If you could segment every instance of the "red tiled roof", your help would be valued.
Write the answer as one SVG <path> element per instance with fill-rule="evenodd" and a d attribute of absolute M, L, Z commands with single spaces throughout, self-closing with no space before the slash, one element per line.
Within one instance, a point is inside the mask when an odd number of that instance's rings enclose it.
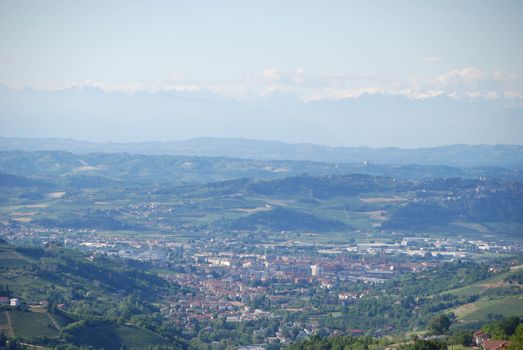
<path fill-rule="evenodd" d="M 488 340 L 484 340 L 483 345 L 484 350 L 496 350 L 503 349 L 507 347 L 509 342 L 508 340 L 496 340 L 486 339 Z"/>

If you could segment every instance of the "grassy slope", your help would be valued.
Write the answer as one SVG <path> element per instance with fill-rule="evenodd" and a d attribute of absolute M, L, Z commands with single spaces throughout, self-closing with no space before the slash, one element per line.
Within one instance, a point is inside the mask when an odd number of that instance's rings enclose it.
<path fill-rule="evenodd" d="M 166 339 L 151 331 L 144 329 L 131 326 L 125 326 L 112 324 L 108 325 L 87 328 L 79 334 L 79 339 L 82 344 L 90 345 L 94 347 L 102 347 L 107 350 L 120 349 L 122 345 L 129 349 L 143 349 L 147 346 L 162 345 L 171 343 Z"/>
<path fill-rule="evenodd" d="M 513 295 L 501 296 L 490 296 L 488 291 L 497 290 L 503 290 L 511 287 L 502 281 L 515 272 L 520 271 L 523 267 L 521 266 L 517 269 L 497 274 L 490 278 L 471 284 L 471 285 L 445 292 L 461 296 L 479 295 L 480 298 L 475 302 L 463 305 L 451 310 L 456 314 L 458 321 L 465 323 L 472 322 L 485 321 L 489 319 L 489 315 L 493 315 L 500 314 L 506 316 L 523 316 L 523 289 L 520 289 L 521 293 Z"/>
<path fill-rule="evenodd" d="M 523 316 L 523 295 L 516 295 L 514 296 L 506 296 L 498 298 L 489 299 L 483 298 L 476 302 L 471 304 L 467 304 L 465 308 L 456 308 L 457 318 L 466 322 L 488 320 L 488 314 L 495 315 L 499 314 L 506 317 L 511 316 Z"/>
<path fill-rule="evenodd" d="M 444 293 L 453 294 L 459 296 L 468 296 L 478 294 L 480 295 L 485 293 L 488 289 L 493 288 L 504 287 L 503 280 L 514 273 L 523 269 L 523 266 L 519 266 L 518 268 L 510 271 L 500 273 L 493 276 L 489 278 L 469 285 L 461 288 L 450 290 Z"/>
<path fill-rule="evenodd" d="M 33 262 L 32 259 L 18 253 L 9 247 L 5 245 L 0 245 L 0 266 L 5 267 L 15 267 L 19 268 L 20 267 L 29 266 Z"/>

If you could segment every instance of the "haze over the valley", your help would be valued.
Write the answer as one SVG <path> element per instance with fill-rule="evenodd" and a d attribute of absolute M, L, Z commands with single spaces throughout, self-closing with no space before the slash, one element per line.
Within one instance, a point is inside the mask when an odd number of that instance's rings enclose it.
<path fill-rule="evenodd" d="M 219 0 L 0 0 L 0 349 L 127 350 L 522 350 L 523 338 L 523 0 Z"/>
<path fill-rule="evenodd" d="M 291 95 L 273 95 L 253 101 L 238 101 L 197 92 L 192 93 L 162 92 L 155 93 L 139 92 L 130 95 L 116 92 L 109 93 L 97 88 L 90 87 L 51 92 L 25 89 L 20 91 L 4 89 L 0 91 L 0 112 L 3 136 L 76 138 L 97 141 L 135 142 L 176 140 L 203 137 L 249 138 L 267 140 L 278 140 L 295 143 L 318 143 L 332 146 L 423 147 L 451 144 L 521 144 L 523 132 L 523 108 L 507 107 L 502 102 L 479 99 L 456 100 L 445 95 L 423 99 L 410 99 L 405 96 L 396 96 L 379 93 L 338 100 L 302 101 Z"/>

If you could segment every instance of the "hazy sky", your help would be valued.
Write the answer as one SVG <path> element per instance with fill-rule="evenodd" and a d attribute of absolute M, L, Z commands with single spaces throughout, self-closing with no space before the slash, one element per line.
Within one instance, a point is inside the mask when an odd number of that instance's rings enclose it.
<path fill-rule="evenodd" d="M 306 98 L 339 97 L 361 90 L 446 90 L 439 81 L 446 73 L 456 80 L 484 79 L 483 83 L 497 86 L 475 86 L 475 90 L 500 92 L 499 80 L 513 80 L 506 90 L 521 88 L 520 78 L 523 74 L 523 1 L 411 1 L 128 1 L 45 1 L 3 0 L 0 5 L 0 83 L 14 87 L 56 88 L 76 84 L 91 84 L 121 90 L 166 88 L 191 89 L 210 89 L 224 94 L 237 95 L 280 90 L 301 94 Z"/>
<path fill-rule="evenodd" d="M 286 125 L 299 125 L 291 119 L 299 115 L 292 106 L 294 96 L 305 102 L 343 99 L 378 93 L 427 102 L 408 106 L 409 115 L 400 107 L 390 113 L 385 105 L 349 112 L 341 106 L 335 117 L 358 130 L 353 143 L 362 144 L 374 137 L 368 145 L 396 145 L 417 146 L 451 143 L 521 143 L 518 136 L 523 131 L 523 0 L 376 1 L 282 1 L 116 1 L 51 1 L 1 0 L 0 5 L 0 84 L 15 89 L 26 87 L 53 91 L 70 87 L 96 86 L 108 92 L 186 91 L 201 97 L 225 96 L 227 100 L 254 104 L 231 111 L 226 108 L 218 114 L 198 107 L 198 116 L 212 118 L 218 124 L 238 125 L 235 118 L 249 127 L 249 120 L 240 119 L 245 115 L 255 115 L 263 125 L 266 105 L 255 105 L 261 97 L 286 96 L 287 115 L 272 105 Z M 0 95 L 0 120 L 4 136 L 54 136 L 92 139 L 103 137 L 74 126 L 112 118 L 111 125 L 118 125 L 126 119 L 129 103 L 110 93 L 111 105 L 122 113 L 119 117 L 107 111 L 107 99 L 99 98 L 96 110 L 64 95 L 59 105 L 52 97 L 25 95 Z M 184 116 L 197 113 L 171 104 L 162 111 L 155 102 L 144 106 L 141 115 L 135 114 L 135 128 L 127 133 L 121 132 L 119 139 L 134 139 L 136 134 L 148 139 L 176 137 L 223 136 L 273 138 L 304 142 L 329 142 L 338 133 L 336 144 L 350 144 L 336 125 L 328 125 L 332 130 L 320 138 L 315 136 L 316 127 L 310 127 L 311 137 L 289 130 L 273 136 L 269 131 L 259 135 L 257 127 L 250 127 L 250 133 L 229 128 L 214 136 L 212 127 L 206 131 Z M 423 133 L 402 128 L 392 136 L 387 131 L 401 119 L 404 127 L 420 122 L 418 107 L 436 123 Z M 445 103 L 446 121 L 437 126 L 441 107 L 432 107 L 429 98 L 441 95 L 461 102 L 474 100 L 474 107 Z M 326 127 L 321 118 L 329 113 L 330 105 L 314 104 L 308 110 L 311 125 Z M 163 123 L 157 128 L 165 134 L 141 135 L 155 117 Z M 433 129 L 444 135 L 449 125 L 453 125 L 456 136 L 429 134 Z M 506 113 L 498 110 L 501 106 L 511 110 Z M 105 139 L 111 139 L 111 132 L 106 130 Z M 51 119 L 59 113 L 62 119 Z"/>

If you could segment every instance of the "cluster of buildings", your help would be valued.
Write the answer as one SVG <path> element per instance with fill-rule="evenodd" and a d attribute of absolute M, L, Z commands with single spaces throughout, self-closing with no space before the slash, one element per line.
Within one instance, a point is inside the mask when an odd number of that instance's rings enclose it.
<path fill-rule="evenodd" d="M 0 305 L 2 306 L 6 306 L 17 307 L 21 305 L 20 299 L 16 298 L 11 298 L 4 296 L 0 296 Z"/>
<path fill-rule="evenodd" d="M 500 350 L 507 349 L 510 343 L 510 340 L 497 340 L 491 339 L 490 335 L 480 330 L 473 333 L 473 340 L 476 346 L 484 350 Z"/>
<path fill-rule="evenodd" d="M 356 300 L 370 294 L 374 283 L 382 283 L 400 274 L 419 271 L 436 266 L 444 261 L 474 259 L 486 252 L 511 253 L 522 248 L 517 245 L 494 239 L 489 240 L 448 238 L 444 239 L 414 236 L 408 237 L 387 233 L 380 239 L 373 235 L 352 243 L 322 243 L 300 240 L 265 239 L 247 243 L 243 237 L 257 233 L 200 233 L 189 239 L 181 233 L 154 233 L 146 238 L 127 234 L 123 232 L 100 232 L 93 230 L 48 229 L 25 227 L 14 228 L 5 223 L 0 228 L 0 236 L 22 243 L 44 244 L 55 242 L 87 251 L 93 254 L 105 254 L 151 262 L 165 271 L 161 276 L 180 287 L 179 292 L 169 296 L 162 308 L 162 313 L 180 327 L 190 328 L 199 323 L 204 324 L 211 320 L 224 320 L 228 322 L 256 321 L 262 319 L 281 319 L 286 312 L 303 311 L 316 315 L 317 319 L 300 327 L 304 336 L 320 330 L 321 311 L 312 296 L 319 290 L 322 294 L 322 307 L 349 305 Z M 274 336 L 280 343 L 289 340 L 285 332 L 276 332 Z M 0 298 L 0 305 L 7 302 Z M 17 303 L 11 299 L 9 304 Z M 267 234 L 263 237 L 275 237 Z"/>

